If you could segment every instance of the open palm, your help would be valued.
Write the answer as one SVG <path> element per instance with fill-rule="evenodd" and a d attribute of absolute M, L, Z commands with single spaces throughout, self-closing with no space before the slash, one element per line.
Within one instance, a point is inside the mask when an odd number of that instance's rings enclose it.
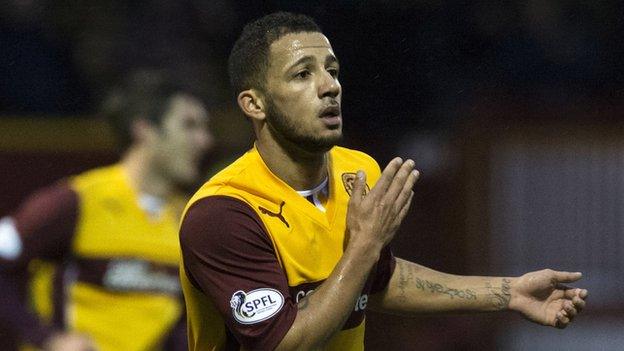
<path fill-rule="evenodd" d="M 512 286 L 510 308 L 519 311 L 528 319 L 539 324 L 561 328 L 565 328 L 580 311 L 584 308 L 588 290 L 568 287 L 564 283 L 571 283 L 578 280 L 582 277 L 581 273 L 562 272 L 546 269 L 544 270 L 527 273 L 520 277 Z"/>

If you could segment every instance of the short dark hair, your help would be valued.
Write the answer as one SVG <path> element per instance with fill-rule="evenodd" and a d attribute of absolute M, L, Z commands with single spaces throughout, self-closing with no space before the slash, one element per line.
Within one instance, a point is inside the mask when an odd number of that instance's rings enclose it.
<path fill-rule="evenodd" d="M 124 150 L 133 143 L 132 126 L 133 122 L 138 119 L 144 119 L 155 125 L 160 126 L 164 116 L 170 105 L 171 99 L 174 95 L 185 94 L 196 95 L 187 88 L 177 83 L 168 71 L 153 69 L 139 69 L 132 72 L 108 93 L 102 104 L 100 114 L 108 120 L 116 137 L 121 150 Z"/>
<path fill-rule="evenodd" d="M 263 89 L 269 62 L 269 48 L 272 43 L 287 34 L 305 32 L 321 32 L 320 28 L 313 19 L 305 15 L 282 12 L 276 12 L 260 18 L 246 25 L 233 47 L 228 60 L 230 81 L 236 95 L 244 90 L 254 88 Z"/>

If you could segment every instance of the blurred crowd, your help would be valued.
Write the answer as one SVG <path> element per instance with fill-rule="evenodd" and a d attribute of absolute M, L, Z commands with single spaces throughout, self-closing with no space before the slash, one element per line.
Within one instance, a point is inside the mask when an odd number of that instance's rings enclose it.
<path fill-rule="evenodd" d="M 624 74 L 618 65 L 624 55 L 619 39 L 624 25 L 620 17 L 624 4 L 618 1 L 445 1 L 434 0 L 414 1 L 233 1 L 123 1 L 7 0 L 0 5 L 0 45 L 4 49 L 0 59 L 0 113 L 13 115 L 88 114 L 93 112 L 98 99 L 110 84 L 136 66 L 168 67 L 216 104 L 227 104 L 232 101 L 227 83 L 226 58 L 236 34 L 248 20 L 276 10 L 301 12 L 314 16 L 332 39 L 336 51 L 343 64 L 342 77 L 346 100 L 347 133 L 357 140 L 378 133 L 396 135 L 408 129 L 427 129 L 448 128 L 462 115 L 461 107 L 477 99 L 510 94 L 537 98 L 544 103 L 570 103 L 587 96 L 604 95 L 622 88 Z"/>

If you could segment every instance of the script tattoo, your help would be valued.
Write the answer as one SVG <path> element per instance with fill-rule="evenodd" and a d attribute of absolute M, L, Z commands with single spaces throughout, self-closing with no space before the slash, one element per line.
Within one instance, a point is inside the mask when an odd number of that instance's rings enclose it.
<path fill-rule="evenodd" d="M 501 288 L 493 287 L 490 282 L 486 282 L 486 287 L 488 291 L 488 298 L 497 309 L 503 309 L 508 307 L 511 297 L 511 292 L 510 294 L 511 286 L 510 286 L 511 282 L 508 278 L 503 278 L 501 282 Z"/>
<path fill-rule="evenodd" d="M 416 267 L 409 266 L 402 264 L 398 264 L 399 274 L 399 279 L 398 286 L 400 291 L 399 298 L 401 302 L 406 302 L 407 298 L 406 290 L 408 286 L 412 286 L 422 291 L 447 295 L 451 299 L 457 298 L 471 300 L 477 300 L 477 295 L 475 291 L 468 289 L 459 289 L 451 288 L 446 285 L 419 278 L 414 276 L 414 272 L 416 271 Z"/>
<path fill-rule="evenodd" d="M 400 293 L 399 298 L 401 302 L 406 302 L 407 298 L 406 295 L 406 291 L 405 291 L 409 284 L 412 280 L 412 273 L 410 269 L 403 264 L 399 264 L 398 266 L 399 270 L 399 285 Z"/>
<path fill-rule="evenodd" d="M 428 291 L 432 293 L 438 293 L 448 295 L 452 300 L 456 297 L 462 299 L 472 300 L 476 300 L 477 298 L 476 292 L 469 289 L 465 289 L 463 290 L 451 288 L 445 285 L 417 278 L 415 284 L 417 288 L 424 291 Z"/>

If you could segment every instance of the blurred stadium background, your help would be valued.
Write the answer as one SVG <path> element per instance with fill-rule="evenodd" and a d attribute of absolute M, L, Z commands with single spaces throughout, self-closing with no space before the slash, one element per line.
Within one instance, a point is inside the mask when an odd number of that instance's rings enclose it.
<path fill-rule="evenodd" d="M 322 2 L 296 1 L 130 1 L 5 0 L 0 5 L 0 217 L 9 213 L 27 194 L 66 175 L 115 161 L 118 156 L 104 122 L 96 115 L 99 98 L 114 81 L 133 68 L 145 66 L 168 67 L 206 97 L 214 114 L 213 127 L 221 147 L 206 159 L 207 175 L 251 145 L 251 130 L 236 108 L 227 82 L 226 59 L 232 43 L 246 21 L 279 9 L 312 15 L 327 33 L 341 62 L 341 81 L 344 89 L 345 145 L 367 151 L 384 164 L 394 155 L 414 158 L 423 172 L 410 217 L 393 243 L 396 255 L 451 273 L 509 275 L 546 267 L 585 272 L 581 286 L 590 288 L 590 306 L 574 325 L 563 331 L 538 327 L 509 314 L 429 316 L 405 318 L 369 314 L 367 341 L 369 350 L 620 350 L 624 344 L 624 301 L 621 297 L 624 268 L 624 192 L 623 65 L 624 1 L 441 1 L 341 0 Z"/>

